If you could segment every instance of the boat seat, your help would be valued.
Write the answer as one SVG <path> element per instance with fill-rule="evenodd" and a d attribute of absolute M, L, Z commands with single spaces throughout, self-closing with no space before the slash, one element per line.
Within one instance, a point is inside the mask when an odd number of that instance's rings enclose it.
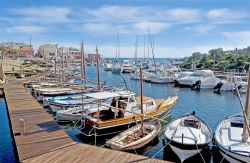
<path fill-rule="evenodd" d="M 243 128 L 239 127 L 230 127 L 230 133 L 229 131 L 230 137 L 230 138 L 232 141 L 236 141 L 241 142 L 242 141 L 242 137 L 241 134 L 238 134 L 243 132 Z"/>

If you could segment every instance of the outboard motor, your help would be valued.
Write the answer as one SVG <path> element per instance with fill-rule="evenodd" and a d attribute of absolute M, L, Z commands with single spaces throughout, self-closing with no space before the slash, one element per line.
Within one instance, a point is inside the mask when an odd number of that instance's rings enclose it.
<path fill-rule="evenodd" d="M 214 93 L 220 93 L 220 90 L 223 84 L 221 81 L 220 83 L 219 83 L 215 86 L 214 87 Z"/>
<path fill-rule="evenodd" d="M 175 81 L 174 79 L 175 87 L 179 87 L 179 83 L 176 79 Z"/>
<path fill-rule="evenodd" d="M 193 87 L 192 85 L 191 90 L 200 90 L 201 81 L 199 80 L 194 83 L 196 84 L 193 84 Z"/>
<path fill-rule="evenodd" d="M 242 87 L 242 85 L 238 85 L 237 88 L 239 91 Z M 236 92 L 236 88 L 234 88 L 233 91 L 234 94 L 238 93 Z"/>

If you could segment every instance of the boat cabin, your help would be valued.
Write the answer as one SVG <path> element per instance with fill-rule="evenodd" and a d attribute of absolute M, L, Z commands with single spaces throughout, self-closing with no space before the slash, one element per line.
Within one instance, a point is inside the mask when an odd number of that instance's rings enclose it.
<path fill-rule="evenodd" d="M 87 97 L 91 97 L 97 100 L 99 100 L 100 106 L 99 112 L 95 112 L 91 113 L 92 117 L 96 118 L 100 120 L 108 120 L 120 118 L 131 115 L 134 113 L 141 113 L 140 99 L 139 97 L 135 97 L 135 94 L 131 92 L 125 91 L 120 91 L 116 92 L 100 92 L 96 93 L 86 94 Z M 144 113 L 147 113 L 147 110 L 155 109 L 156 108 L 156 104 L 154 100 L 150 98 L 146 97 L 145 96 L 145 100 L 143 102 Z M 101 103 L 106 99 L 106 102 L 109 97 L 110 101 L 110 104 Z"/>

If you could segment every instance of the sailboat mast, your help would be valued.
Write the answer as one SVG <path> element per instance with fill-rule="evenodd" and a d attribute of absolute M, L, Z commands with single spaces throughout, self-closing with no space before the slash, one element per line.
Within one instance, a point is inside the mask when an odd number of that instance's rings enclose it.
<path fill-rule="evenodd" d="M 136 35 L 135 48 L 135 62 L 137 65 L 137 37 Z"/>
<path fill-rule="evenodd" d="M 120 44 L 119 33 L 119 29 L 118 31 L 118 64 L 120 61 Z"/>
<path fill-rule="evenodd" d="M 64 51 L 62 46 L 62 87 L 64 87 Z"/>
<path fill-rule="evenodd" d="M 87 84 L 86 73 L 85 59 L 84 49 L 84 45 L 82 42 L 82 52 L 83 66 L 83 73 L 84 79 L 84 83 Z"/>
<path fill-rule="evenodd" d="M 100 83 L 100 65 L 99 61 L 100 63 L 99 58 L 98 49 L 96 45 L 96 52 L 97 66 L 98 80 L 98 90 L 100 91 L 101 90 Z"/>
<path fill-rule="evenodd" d="M 249 125 L 248 120 L 249 119 L 248 116 L 249 111 L 250 95 L 250 78 L 249 80 L 250 74 L 250 67 L 249 65 L 248 74 L 248 85 L 246 98 L 245 111 L 242 113 L 246 115 L 242 117 L 246 117 L 244 119 L 244 123 L 242 137 L 242 141 L 243 143 L 247 143 L 248 139 L 250 133 L 248 133 L 248 126 L 249 128 L 248 123 Z"/>
<path fill-rule="evenodd" d="M 154 53 L 154 34 L 153 37 L 153 41 L 151 40 L 151 36 L 149 28 L 148 29 L 149 37 L 150 39 L 151 47 L 153 58 L 153 60 L 155 68 L 156 74 L 157 72 L 155 60 Z"/>
<path fill-rule="evenodd" d="M 85 63 L 84 48 L 83 42 L 82 40 L 81 47 L 81 81 L 82 79 L 85 84 L 86 84 L 86 76 L 85 67 Z"/>
<path fill-rule="evenodd" d="M 143 98 L 142 83 L 142 65 L 140 65 L 140 90 L 141 104 L 141 131 L 142 135 L 144 135 L 143 130 Z"/>
<path fill-rule="evenodd" d="M 55 56 L 54 61 L 54 65 L 55 77 L 54 75 L 55 79 L 55 83 L 57 80 L 57 74 L 56 73 L 57 69 L 56 65 L 57 67 L 56 58 Z"/>
<path fill-rule="evenodd" d="M 144 63 L 145 61 L 145 34 L 144 36 Z"/>

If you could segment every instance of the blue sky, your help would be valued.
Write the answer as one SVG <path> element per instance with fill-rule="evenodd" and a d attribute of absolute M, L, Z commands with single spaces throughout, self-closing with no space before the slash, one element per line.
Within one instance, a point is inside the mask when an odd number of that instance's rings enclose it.
<path fill-rule="evenodd" d="M 114 57 L 117 31 L 119 30 L 120 35 L 121 57 L 133 57 L 135 52 L 135 42 L 136 34 L 138 37 L 138 56 L 143 56 L 144 50 L 143 46 L 144 42 L 144 37 L 147 32 L 149 26 L 151 32 L 154 36 L 155 44 L 154 48 L 156 57 L 179 57 L 188 56 L 197 51 L 206 52 L 210 49 L 221 47 L 227 50 L 229 49 L 240 48 L 248 46 L 250 42 L 250 1 L 244 0 L 161 0 L 67 0 L 45 0 L 41 1 L 27 0 L 13 0 L 9 1 L 1 1 L 0 10 L 0 41 L 14 41 L 29 42 L 30 35 L 35 49 L 41 44 L 48 43 L 58 44 L 60 46 L 70 46 L 79 47 L 82 39 L 84 41 L 86 52 L 94 52 L 96 44 L 98 45 L 100 53 L 107 57 Z"/>

